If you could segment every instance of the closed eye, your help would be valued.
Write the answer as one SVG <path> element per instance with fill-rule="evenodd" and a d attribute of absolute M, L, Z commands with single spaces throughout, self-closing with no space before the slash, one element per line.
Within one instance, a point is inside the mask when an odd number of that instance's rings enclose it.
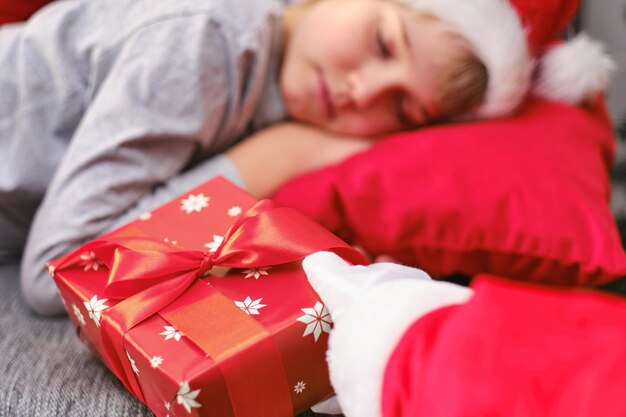
<path fill-rule="evenodd" d="M 389 46 L 383 37 L 379 28 L 376 33 L 376 42 L 378 50 L 380 54 L 383 58 L 387 59 L 391 57 L 391 50 Z"/>

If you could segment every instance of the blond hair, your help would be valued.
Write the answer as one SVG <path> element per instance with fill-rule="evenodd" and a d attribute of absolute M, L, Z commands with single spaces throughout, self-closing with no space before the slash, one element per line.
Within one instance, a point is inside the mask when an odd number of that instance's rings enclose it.
<path fill-rule="evenodd" d="M 484 101 L 486 95 L 489 78 L 487 67 L 473 51 L 471 46 L 467 39 L 446 22 L 432 15 L 417 11 L 415 16 L 419 19 L 431 19 L 437 21 L 441 26 L 443 35 L 448 37 L 454 48 L 450 50 L 451 55 L 443 55 L 443 57 L 431 57 L 444 69 L 439 80 L 435 99 L 439 109 L 440 118 L 453 118 L 467 115 Z"/>
<path fill-rule="evenodd" d="M 438 94 L 437 101 L 442 115 L 448 118 L 466 115 L 483 102 L 486 94 L 488 82 L 488 74 L 487 69 L 483 62 L 474 54 L 469 50 L 452 64 L 449 70 L 443 74 Z"/>

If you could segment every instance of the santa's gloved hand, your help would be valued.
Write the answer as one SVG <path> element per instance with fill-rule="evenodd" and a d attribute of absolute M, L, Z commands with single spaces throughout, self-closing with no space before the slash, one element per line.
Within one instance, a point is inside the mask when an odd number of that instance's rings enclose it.
<path fill-rule="evenodd" d="M 421 316 L 447 305 L 463 303 L 473 294 L 471 289 L 450 283 L 434 281 L 423 271 L 393 263 L 379 263 L 368 266 L 351 266 L 333 252 L 319 252 L 304 258 L 303 267 L 310 283 L 329 310 L 334 322 L 334 328 L 330 336 L 327 357 L 331 382 L 337 394 L 337 400 L 346 417 L 380 417 L 383 376 L 388 359 L 402 336 L 411 324 Z"/>

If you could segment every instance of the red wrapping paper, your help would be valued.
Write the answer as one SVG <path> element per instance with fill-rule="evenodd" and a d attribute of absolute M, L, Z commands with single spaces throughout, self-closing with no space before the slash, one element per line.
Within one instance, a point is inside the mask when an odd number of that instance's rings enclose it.
<path fill-rule="evenodd" d="M 100 238 L 51 263 L 49 267 L 80 337 L 116 375 L 133 394 L 160 416 L 278 417 L 299 414 L 331 393 L 325 362 L 326 340 L 332 321 L 326 309 L 308 283 L 300 265 L 302 257 L 317 250 L 334 250 L 353 263 L 365 262 L 360 254 L 328 232 L 292 210 L 276 208 L 267 200 L 257 204 L 255 200 L 223 179 L 210 181 L 134 222 Z"/>

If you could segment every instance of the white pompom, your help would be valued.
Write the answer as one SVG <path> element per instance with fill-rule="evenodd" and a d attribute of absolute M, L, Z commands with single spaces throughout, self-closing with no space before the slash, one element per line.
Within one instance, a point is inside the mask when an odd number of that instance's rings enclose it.
<path fill-rule="evenodd" d="M 605 91 L 609 84 L 611 75 L 616 69 L 616 64 L 606 52 L 603 44 L 593 40 L 585 34 L 580 34 L 575 39 L 552 48 L 542 56 L 539 71 L 539 76 L 534 85 L 533 92 L 537 95 L 550 99 L 575 104 L 579 104 L 600 92 Z"/>

